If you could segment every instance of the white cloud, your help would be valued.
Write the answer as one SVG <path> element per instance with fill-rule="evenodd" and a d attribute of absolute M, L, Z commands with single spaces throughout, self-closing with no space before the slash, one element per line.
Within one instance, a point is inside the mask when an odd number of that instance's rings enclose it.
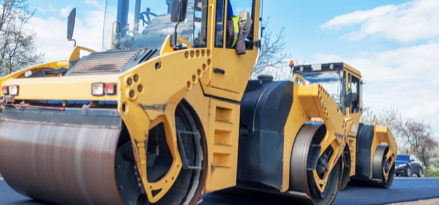
<path fill-rule="evenodd" d="M 374 17 L 377 17 L 385 15 L 395 11 L 399 8 L 393 5 L 389 5 L 385 6 L 382 6 L 375 8 L 371 10 L 361 11 L 359 10 L 352 13 L 347 14 L 339 16 L 337 16 L 320 27 L 323 29 L 340 29 L 345 26 L 348 26 L 357 24 L 362 23 L 367 20 Z"/>
<path fill-rule="evenodd" d="M 435 131 L 439 131 L 439 92 L 439 84 L 437 76 L 439 76 L 439 59 L 437 55 L 439 52 L 439 43 L 401 48 L 351 59 L 347 59 L 336 55 L 328 54 L 318 54 L 314 55 L 314 61 L 322 63 L 343 61 L 347 63 L 362 72 L 362 78 L 365 83 L 364 88 L 364 96 L 363 100 L 365 105 L 370 107 L 375 110 L 392 107 L 398 108 L 404 117 L 420 119 L 430 123 Z"/>
<path fill-rule="evenodd" d="M 36 46 L 39 52 L 45 53 L 45 61 L 48 62 L 59 60 L 66 60 L 69 56 L 73 48 L 73 42 L 67 41 L 67 19 L 68 13 L 61 18 L 51 17 L 45 19 L 34 17 L 29 20 L 28 26 L 36 32 Z M 76 39 L 77 45 L 100 51 L 102 48 L 102 38 L 104 11 L 100 10 L 90 11 L 82 20 L 79 20 L 77 15 L 73 38 Z M 68 7 L 64 9 L 69 12 L 71 11 Z"/>
<path fill-rule="evenodd" d="M 36 8 L 37 11 L 39 11 L 44 14 L 47 12 L 45 11 L 50 12 L 54 12 L 58 9 L 54 8 L 50 3 L 48 6 L 49 7 L 43 8 Z"/>
<path fill-rule="evenodd" d="M 72 8 L 71 6 L 67 6 L 64 8 L 60 9 L 60 17 L 64 17 L 67 18 L 70 13 L 72 9 Z"/>
<path fill-rule="evenodd" d="M 417 40 L 433 38 L 439 36 L 439 7 L 439 1 L 435 0 L 414 0 L 402 4 L 382 6 L 369 10 L 361 11 L 357 11 L 348 14 L 337 16 L 320 27 L 323 29 L 340 29 L 348 26 L 357 25 L 361 25 L 361 27 L 358 31 L 354 31 L 343 36 L 342 39 L 348 39 L 353 41 L 361 39 L 367 36 L 376 36 L 396 40 L 402 42 L 413 42 Z"/>
<path fill-rule="evenodd" d="M 105 7 L 97 2 L 96 0 L 85 0 L 85 3 L 91 5 L 92 5 L 100 9 L 101 10 L 105 10 Z"/>

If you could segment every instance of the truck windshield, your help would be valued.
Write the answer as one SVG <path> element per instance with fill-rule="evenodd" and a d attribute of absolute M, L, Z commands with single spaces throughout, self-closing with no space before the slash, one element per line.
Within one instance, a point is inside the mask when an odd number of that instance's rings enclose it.
<path fill-rule="evenodd" d="M 141 48 L 155 49 L 161 47 L 164 41 L 169 34 L 174 34 L 176 23 L 172 23 L 170 19 L 171 0 L 107 0 L 105 15 L 103 37 L 103 51 L 112 50 L 123 50 Z M 207 0 L 189 0 L 188 3 L 186 20 L 178 25 L 178 36 L 189 41 L 193 47 L 206 47 L 207 4 Z"/>
<path fill-rule="evenodd" d="M 397 156 L 396 160 L 403 161 L 409 161 L 409 157 L 410 159 L 409 155 L 397 155 Z"/>
<path fill-rule="evenodd" d="M 341 101 L 341 96 L 343 92 L 343 87 L 341 82 L 343 82 L 344 81 L 339 78 L 343 76 L 340 73 L 340 75 L 335 71 L 333 72 L 316 72 L 299 74 L 305 79 L 307 85 L 318 84 L 320 84 L 331 96 L 340 108 L 342 106 Z"/>

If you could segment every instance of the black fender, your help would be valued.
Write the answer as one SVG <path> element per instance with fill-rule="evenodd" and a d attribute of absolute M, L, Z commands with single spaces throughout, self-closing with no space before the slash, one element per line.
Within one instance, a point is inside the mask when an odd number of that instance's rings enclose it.
<path fill-rule="evenodd" d="M 261 79 L 257 81 L 250 81 L 241 102 L 241 111 L 240 130 L 238 158 L 238 181 L 257 182 L 273 187 L 280 190 L 282 189 L 284 142 L 284 136 L 283 131 L 293 103 L 293 89 L 294 83 L 290 81 L 278 81 L 274 82 L 266 79 Z"/>
<path fill-rule="evenodd" d="M 372 171 L 371 156 L 371 149 L 374 136 L 374 126 L 372 125 L 362 125 L 364 124 L 360 122 L 357 136 L 356 147 L 357 145 L 356 154 L 356 173 L 355 178 L 362 179 L 370 179 L 372 178 L 372 174 L 371 169 Z"/>

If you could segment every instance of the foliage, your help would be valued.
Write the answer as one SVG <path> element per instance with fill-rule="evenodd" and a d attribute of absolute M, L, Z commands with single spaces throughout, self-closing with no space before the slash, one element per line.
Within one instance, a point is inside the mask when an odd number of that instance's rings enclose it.
<path fill-rule="evenodd" d="M 376 112 L 365 106 L 361 120 L 364 124 L 372 124 L 377 121 L 380 126 L 387 126 L 392 132 L 396 139 L 398 146 L 398 152 L 406 154 L 415 154 L 422 162 L 428 168 L 432 165 L 439 167 L 439 148 L 438 143 L 434 138 L 429 124 L 419 120 L 413 119 L 403 119 L 400 112 L 395 108 L 386 109 Z"/>
<path fill-rule="evenodd" d="M 435 169 L 434 169 L 430 167 L 429 169 L 428 167 L 428 173 L 429 173 L 428 177 L 432 177 L 439 178 L 439 170 Z"/>
<path fill-rule="evenodd" d="M 0 0 L 0 7 L 0 78 L 11 73 L 26 67 L 37 64 L 42 63 L 44 54 L 36 54 L 35 39 L 35 34 L 32 30 L 27 28 L 27 23 L 34 13 L 28 10 L 28 0 Z"/>
<path fill-rule="evenodd" d="M 255 78 L 259 75 L 266 74 L 273 75 L 275 79 L 280 79 L 282 74 L 284 71 L 286 63 L 285 60 L 291 58 L 291 56 L 282 52 L 286 48 L 285 35 L 283 26 L 279 33 L 273 36 L 273 31 L 268 28 L 270 18 L 266 19 L 268 20 L 262 22 L 262 27 L 265 28 L 262 39 L 261 38 L 262 45 L 259 51 L 258 59 L 255 65 L 251 77 Z"/>
<path fill-rule="evenodd" d="M 425 166 L 429 167 L 434 156 L 433 150 L 438 147 L 438 142 L 432 138 L 431 127 L 427 124 L 422 121 L 411 119 L 407 119 L 400 128 L 399 131 L 400 136 L 403 138 L 410 148 L 410 152 L 418 156 Z"/>
<path fill-rule="evenodd" d="M 401 113 L 395 108 L 386 108 L 380 111 L 376 112 L 375 112 L 368 107 L 364 107 L 363 110 L 361 118 L 361 122 L 372 125 L 376 121 L 380 126 L 384 126 L 388 127 L 391 131 L 395 135 L 399 134 L 397 133 L 402 124 L 402 120 Z"/>

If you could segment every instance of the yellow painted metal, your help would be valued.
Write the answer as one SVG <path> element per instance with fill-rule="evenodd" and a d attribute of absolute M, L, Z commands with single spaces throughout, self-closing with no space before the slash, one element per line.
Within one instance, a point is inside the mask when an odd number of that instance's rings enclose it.
<path fill-rule="evenodd" d="M 318 189 L 323 192 L 330 172 L 335 165 L 342 154 L 346 143 L 348 130 L 352 124 L 352 118 L 345 118 L 335 102 L 325 90 L 322 86 L 318 85 L 305 86 L 305 80 L 301 77 L 297 75 L 293 77 L 294 89 L 294 93 L 293 104 L 285 128 L 284 151 L 284 169 L 282 191 L 287 191 L 289 188 L 289 178 L 290 168 L 291 152 L 296 135 L 304 123 L 313 119 L 323 122 L 327 128 L 327 133 L 320 145 L 322 149 L 320 156 L 330 145 L 336 154 L 333 154 L 329 161 L 328 166 L 329 170 L 324 175 L 323 179 L 320 179 L 314 170 L 314 175 Z M 297 84 L 297 79 L 301 79 L 301 84 Z"/>
<path fill-rule="evenodd" d="M 351 167 L 350 176 L 354 176 L 355 174 L 356 168 L 355 163 L 356 165 L 356 137 L 351 137 L 351 135 L 348 139 L 348 143 L 351 159 Z"/>
<path fill-rule="evenodd" d="M 209 105 L 209 127 L 207 131 L 208 157 L 209 158 L 208 165 L 208 173 L 206 181 L 205 190 L 206 193 L 231 187 L 236 186 L 237 176 L 238 146 L 239 138 L 240 108 L 240 104 L 222 101 L 211 98 Z"/>
<path fill-rule="evenodd" d="M 164 54 L 173 52 L 174 50 L 174 49 L 171 45 L 170 47 L 171 37 L 169 34 L 165 39 L 165 40 L 161 48 L 160 55 L 164 55 Z M 181 42 L 187 45 L 187 48 L 191 49 L 192 47 L 191 43 L 183 38 L 177 37 L 177 41 Z"/>
<path fill-rule="evenodd" d="M 384 145 L 388 146 L 389 150 L 386 156 L 388 160 L 390 158 L 392 159 L 389 164 L 389 167 L 392 167 L 395 162 L 397 154 L 397 144 L 395 139 L 393 135 L 390 130 L 386 127 L 380 127 L 378 123 L 376 121 L 374 124 L 375 129 L 374 134 L 374 138 L 372 143 L 371 154 L 371 164 L 373 164 L 373 157 L 375 153 L 375 152 L 379 145 Z M 387 179 L 390 169 L 386 172 L 383 168 L 383 172 L 386 179 Z"/>
<path fill-rule="evenodd" d="M 87 76 L 67 76 L 61 77 L 39 78 L 23 78 L 6 80 L 2 85 L 20 85 L 19 95 L 14 98 L 18 100 L 42 100 L 40 99 L 49 100 L 85 100 L 108 101 L 114 101 L 118 100 L 118 96 L 93 96 L 91 93 L 91 84 L 96 82 L 109 83 L 117 83 L 120 75 L 91 75 Z"/>
<path fill-rule="evenodd" d="M 247 50 L 245 55 L 237 55 L 235 49 L 223 48 L 216 48 L 214 45 L 214 41 L 208 41 L 208 47 L 211 48 L 212 64 L 212 68 L 216 68 L 224 70 L 226 74 L 217 73 L 213 73 L 213 70 L 209 70 L 210 75 L 204 75 L 202 79 L 202 84 L 204 92 L 207 95 L 214 96 L 235 101 L 240 101 L 243 95 L 249 78 L 256 60 L 258 53 L 258 48 L 254 46 L 252 50 Z M 208 33 L 209 39 L 215 39 L 215 21 L 214 14 L 216 14 L 216 7 L 214 3 L 208 6 L 210 9 L 209 16 L 213 15 L 208 22 Z M 259 9 L 260 0 L 254 0 L 255 8 L 254 15 L 254 25 L 255 31 L 253 35 L 254 41 L 259 41 L 259 21 L 255 19 L 259 19 L 260 7 Z M 226 24 L 223 28 L 227 28 Z"/>
<path fill-rule="evenodd" d="M 96 52 L 95 51 L 91 49 L 83 47 L 77 46 L 75 46 L 68 60 L 70 62 L 75 61 L 80 59 L 80 54 L 81 50 L 86 51 L 92 53 Z"/>
<path fill-rule="evenodd" d="M 175 111 L 176 107 L 186 94 L 190 90 L 199 83 L 198 76 L 203 74 L 202 66 L 212 59 L 206 56 L 187 55 L 187 52 L 206 52 L 206 49 L 188 49 L 166 54 L 139 65 L 120 75 L 118 83 L 119 95 L 118 103 L 118 108 L 121 115 L 126 124 L 132 139 L 135 157 L 149 201 L 153 203 L 157 202 L 170 188 L 179 174 L 182 165 L 177 146 L 177 139 L 175 127 Z M 146 171 L 146 156 L 145 143 L 147 143 L 149 130 L 160 123 L 164 125 L 167 138 L 167 142 L 174 160 L 170 170 L 162 179 L 155 183 L 147 182 Z M 159 194 L 153 195 L 151 192 L 160 190 Z M 130 86 L 127 82 L 128 78 L 132 83 Z M 156 69 L 157 62 L 161 66 Z M 138 81 L 133 80 L 135 75 Z"/>

